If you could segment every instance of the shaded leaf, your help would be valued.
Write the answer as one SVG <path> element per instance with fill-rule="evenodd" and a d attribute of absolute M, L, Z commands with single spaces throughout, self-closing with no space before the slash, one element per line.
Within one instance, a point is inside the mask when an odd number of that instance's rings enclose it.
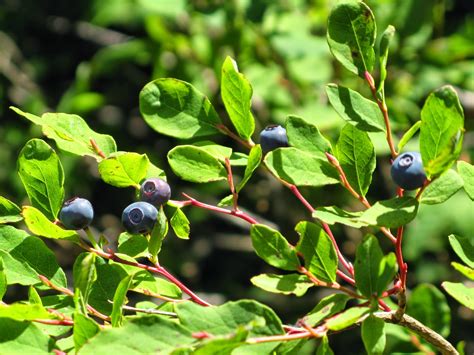
<path fill-rule="evenodd" d="M 346 294 L 333 294 L 320 300 L 318 304 L 304 317 L 305 323 L 313 327 L 320 323 L 324 320 L 340 312 L 344 309 L 349 298 Z"/>
<path fill-rule="evenodd" d="M 448 237 L 451 246 L 460 259 L 470 267 L 474 269 L 474 243 L 472 238 L 459 236 L 452 234 Z"/>
<path fill-rule="evenodd" d="M 376 35 L 376 27 L 374 15 L 368 6 L 362 2 L 356 1 L 347 1 L 338 4 L 333 8 L 328 19 L 327 38 L 330 49 L 335 58 L 348 70 L 363 77 L 366 71 L 370 72 L 374 69 L 375 55 L 373 47 Z"/>
<path fill-rule="evenodd" d="M 331 152 L 331 144 L 320 132 L 318 128 L 314 125 L 297 116 L 289 116 L 286 122 L 285 126 L 290 146 L 294 147 L 298 149 L 324 157 L 324 152 Z"/>
<path fill-rule="evenodd" d="M 258 256 L 264 260 L 269 264 L 280 269 L 292 271 L 298 269 L 300 265 L 295 248 L 289 244 L 287 240 L 277 231 L 265 225 L 255 224 L 251 228 L 250 233 L 253 246 Z"/>
<path fill-rule="evenodd" d="M 395 198 L 388 200 L 377 201 L 373 206 L 365 211 L 360 218 L 361 221 L 376 226 L 382 226 L 390 228 L 394 228 L 405 225 L 415 218 L 417 213 L 419 203 L 415 198 L 407 196 L 399 198 Z"/>
<path fill-rule="evenodd" d="M 0 197 L 0 224 L 17 222 L 22 220 L 23 218 L 21 215 L 21 209 L 17 205 L 5 198 L 1 196 Z"/>
<path fill-rule="evenodd" d="M 376 159 L 375 150 L 370 138 L 367 133 L 360 130 L 350 124 L 346 124 L 341 131 L 336 147 L 337 158 L 344 172 L 349 183 L 359 195 L 365 196 L 370 186 L 372 179 L 372 175 L 376 165 Z"/>
<path fill-rule="evenodd" d="M 386 342 L 385 327 L 385 323 L 383 320 L 372 315 L 371 315 L 362 322 L 361 333 L 363 342 L 366 350 L 369 355 L 374 355 L 383 354 L 385 347 Z"/>
<path fill-rule="evenodd" d="M 421 125 L 421 120 L 420 120 L 416 122 L 409 128 L 409 130 L 405 132 L 405 133 L 400 140 L 398 144 L 398 151 L 402 151 L 403 148 L 408 142 L 418 131 Z"/>
<path fill-rule="evenodd" d="M 420 202 L 424 204 L 438 204 L 443 202 L 447 200 L 463 187 L 463 180 L 456 171 L 450 169 L 442 175 L 430 183 L 426 189 L 423 192 L 421 196 Z"/>
<path fill-rule="evenodd" d="M 262 156 L 262 151 L 260 145 L 257 144 L 251 148 L 248 158 L 247 165 L 245 169 L 244 176 L 237 186 L 236 189 L 237 192 L 240 192 L 252 176 L 254 172 L 259 166 L 261 162 Z"/>
<path fill-rule="evenodd" d="M 458 161 L 457 165 L 457 169 L 459 174 L 462 178 L 464 182 L 464 189 L 471 200 L 474 200 L 474 166 L 464 161 Z"/>
<path fill-rule="evenodd" d="M 430 328 L 444 337 L 448 336 L 450 332 L 450 327 L 451 317 L 450 310 L 445 297 L 443 293 L 438 290 L 435 286 L 428 284 L 419 284 L 412 292 L 408 300 L 407 307 L 407 313 Z"/>
<path fill-rule="evenodd" d="M 370 132 L 384 132 L 386 129 L 382 113 L 380 111 L 376 103 L 365 98 L 357 92 L 348 88 L 334 84 L 328 84 L 326 87 L 326 91 L 329 101 L 340 117 L 360 130 Z"/>
<path fill-rule="evenodd" d="M 190 223 L 188 219 L 184 213 L 180 208 L 176 208 L 176 209 L 173 215 L 170 220 L 170 222 L 171 226 L 177 237 L 181 238 L 182 239 L 189 239 L 190 227 Z"/>
<path fill-rule="evenodd" d="M 319 219 L 328 224 L 332 225 L 338 223 L 346 225 L 351 227 L 358 228 L 369 225 L 367 224 L 369 223 L 359 220 L 363 213 L 362 211 L 358 212 L 351 212 L 343 210 L 336 206 L 331 206 L 329 207 L 320 207 L 313 213 L 313 217 Z"/>
<path fill-rule="evenodd" d="M 134 275 L 128 275 L 121 280 L 115 292 L 113 299 L 113 306 L 111 314 L 111 323 L 113 327 L 118 327 L 122 326 L 123 322 L 123 318 L 122 307 L 127 302 L 126 295 L 131 285 L 132 281 Z"/>
<path fill-rule="evenodd" d="M 336 274 L 338 263 L 338 258 L 332 242 L 328 235 L 317 225 L 310 222 L 303 221 L 298 223 L 295 229 L 299 235 L 300 238 L 296 247 L 297 251 L 302 254 L 305 262 L 305 266 L 317 279 L 331 283 L 336 281 Z"/>
<path fill-rule="evenodd" d="M 366 307 L 352 307 L 343 312 L 335 317 L 328 320 L 326 324 L 328 329 L 338 331 L 348 327 L 356 323 L 359 319 L 370 311 L 370 308 Z"/>

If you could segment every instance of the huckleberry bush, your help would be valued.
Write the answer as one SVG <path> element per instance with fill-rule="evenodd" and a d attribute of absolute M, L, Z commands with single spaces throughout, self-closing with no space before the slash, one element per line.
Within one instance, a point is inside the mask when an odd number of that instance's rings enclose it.
<path fill-rule="evenodd" d="M 368 354 L 379 354 L 386 351 L 388 333 L 400 332 L 421 352 L 459 353 L 448 340 L 451 316 L 445 295 L 433 285 L 423 284 L 408 292 L 406 283 L 408 270 L 403 248 L 404 227 L 417 217 L 418 205 L 442 203 L 463 187 L 470 198 L 474 199 L 474 167 L 467 162 L 457 161 L 462 150 L 464 115 L 456 93 L 450 85 L 439 88 L 426 97 L 420 120 L 402 136 L 396 148 L 384 91 L 388 54 L 394 28 L 389 25 L 376 46 L 376 26 L 373 12 L 363 2 L 351 1 L 338 4 L 329 15 L 327 40 L 333 56 L 368 87 L 371 97 L 337 84 L 326 85 L 328 101 L 345 122 L 335 142 L 324 136 L 316 126 L 297 116 L 289 116 L 284 127 L 265 129 L 255 143 L 255 121 L 251 111 L 252 86 L 229 56 L 222 65 L 221 97 L 232 125 L 225 125 L 209 100 L 188 82 L 165 77 L 146 84 L 139 96 L 140 110 L 145 122 L 158 133 L 180 139 L 192 139 L 192 143 L 176 145 L 166 156 L 173 173 L 183 180 L 196 183 L 227 182 L 230 192 L 216 206 L 188 195 L 174 196 L 162 169 L 153 164 L 145 154 L 119 151 L 113 137 L 93 131 L 79 115 L 47 112 L 40 117 L 11 107 L 17 114 L 40 126 L 45 136 L 54 141 L 58 150 L 96 159 L 101 180 L 117 188 L 135 188 L 137 199 L 123 210 L 122 221 L 126 231 L 119 236 L 118 252 L 113 251 L 103 236 L 96 236 L 89 226 L 93 216 L 92 205 L 78 198 L 65 202 L 64 173 L 58 154 L 42 138 L 27 141 L 17 160 L 18 172 L 31 203 L 21 207 L 0 196 L 0 300 L 11 284 L 29 286 L 28 300 L 0 305 L 0 353 L 30 352 L 96 354 L 115 353 L 204 354 L 296 354 L 309 340 L 318 339 L 318 354 L 331 354 L 331 334 L 360 327 L 361 338 Z M 159 253 L 170 226 L 178 238 L 189 239 L 190 227 L 184 208 L 197 208 L 246 221 L 256 255 L 273 267 L 275 272 L 253 276 L 252 284 L 268 292 L 300 296 L 316 286 L 332 292 L 312 305 L 292 326 L 283 323 L 272 309 L 252 299 L 213 305 L 187 287 L 159 262 Z M 269 174 L 290 190 L 309 213 L 294 227 L 300 239 L 293 246 L 278 230 L 239 208 L 239 197 L 258 168 Z M 393 198 L 377 201 L 366 199 L 377 159 L 371 136 L 376 132 L 384 134 L 390 155 L 377 157 L 392 162 L 392 176 L 399 189 Z M 356 210 L 345 210 L 338 206 L 321 206 L 304 198 L 299 187 L 323 187 L 335 184 L 348 191 L 361 206 Z M 71 285 L 42 237 L 75 244 L 84 251 L 75 260 Z M 452 263 L 467 278 L 474 279 L 474 247 L 470 236 L 449 235 L 450 244 L 464 264 Z M 366 234 L 357 247 L 353 262 L 346 258 L 331 229 L 337 224 L 361 230 Z M 443 289 L 467 308 L 474 309 L 474 290 L 461 283 L 443 282 Z M 224 134 L 240 145 L 238 160 L 232 148 L 213 143 L 212 138 Z M 419 152 L 402 153 L 404 147 L 419 131 Z M 156 301 L 131 304 L 126 296 L 133 291 Z M 243 175 L 233 180 L 244 159 Z M 405 351 L 394 346 L 389 352 Z"/>

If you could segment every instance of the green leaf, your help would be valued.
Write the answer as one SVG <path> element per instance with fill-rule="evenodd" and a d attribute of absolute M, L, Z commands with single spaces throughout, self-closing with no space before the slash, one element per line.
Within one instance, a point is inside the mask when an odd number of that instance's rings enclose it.
<path fill-rule="evenodd" d="M 181 238 L 182 239 L 189 239 L 190 229 L 190 223 L 188 219 L 184 213 L 180 208 L 176 208 L 176 209 L 173 215 L 170 220 L 170 222 L 171 226 L 177 237 Z"/>
<path fill-rule="evenodd" d="M 97 279 L 97 272 L 95 263 L 96 261 L 96 254 L 92 253 L 82 253 L 77 257 L 73 267 L 74 288 L 79 290 L 85 303 L 87 303 L 90 292 L 93 284 Z"/>
<path fill-rule="evenodd" d="M 362 322 L 361 333 L 363 342 L 366 350 L 369 355 L 379 355 L 383 354 L 385 347 L 386 342 L 385 327 L 385 323 L 383 320 L 371 315 Z"/>
<path fill-rule="evenodd" d="M 0 255 L 0 301 L 2 301 L 4 295 L 5 295 L 7 288 L 8 284 L 7 279 L 5 272 L 4 261 L 3 263 L 3 259 Z"/>
<path fill-rule="evenodd" d="M 81 355 L 113 354 L 142 355 L 145 349 L 153 349 L 153 352 L 157 352 L 168 354 L 176 347 L 193 343 L 195 340 L 189 330 L 174 321 L 157 316 L 152 315 L 148 315 L 132 319 L 119 328 L 111 328 L 101 331 L 94 337 L 84 344 L 81 350 Z"/>
<path fill-rule="evenodd" d="M 91 291 L 89 295 L 89 304 L 104 314 L 110 314 L 112 311 L 112 304 L 108 301 L 113 299 L 116 289 L 121 281 L 127 274 L 123 267 L 116 264 L 106 264 L 101 259 L 97 259 L 96 262 L 97 279 L 92 285 Z"/>
<path fill-rule="evenodd" d="M 443 293 L 438 290 L 435 286 L 428 284 L 419 284 L 412 292 L 408 300 L 407 307 L 407 313 L 425 325 L 444 337 L 448 336 L 450 332 L 450 327 L 451 317 L 450 310 L 445 297 Z"/>
<path fill-rule="evenodd" d="M 262 156 L 262 151 L 260 145 L 256 144 L 258 145 L 253 146 L 249 154 L 246 168 L 245 169 L 244 176 L 237 186 L 236 189 L 237 192 L 240 192 L 252 176 L 254 172 L 259 166 L 261 162 Z"/>
<path fill-rule="evenodd" d="M 346 225 L 351 227 L 358 228 L 365 226 L 368 226 L 368 223 L 359 220 L 363 212 L 351 212 L 343 210 L 336 206 L 331 206 L 329 207 L 320 207 L 313 213 L 313 217 L 331 225 L 338 223 Z"/>
<path fill-rule="evenodd" d="M 80 313 L 74 313 L 74 320 L 73 333 L 74 347 L 76 352 L 80 350 L 83 345 L 90 339 L 94 337 L 100 330 L 99 325 L 95 321 L 88 317 Z"/>
<path fill-rule="evenodd" d="M 442 203 L 447 200 L 463 187 L 463 180 L 456 171 L 450 169 L 442 175 L 431 182 L 426 189 L 422 193 L 420 202 L 424 204 L 437 204 Z"/>
<path fill-rule="evenodd" d="M 220 161 L 224 163 L 226 158 L 230 158 L 232 155 L 232 148 L 226 146 L 220 145 L 208 140 L 206 140 L 202 141 L 194 142 L 192 145 L 200 148 L 204 150 L 211 155 L 218 159 Z"/>
<path fill-rule="evenodd" d="M 253 246 L 258 256 L 264 260 L 269 264 L 280 269 L 292 271 L 298 269 L 300 265 L 295 248 L 289 244 L 287 240 L 277 231 L 267 226 L 260 224 L 254 224 L 251 228 L 250 233 Z"/>
<path fill-rule="evenodd" d="M 151 233 L 148 246 L 148 250 L 150 254 L 153 261 L 156 262 L 158 261 L 158 255 L 161 249 L 162 243 L 168 232 L 169 227 L 168 225 L 168 221 L 162 207 L 160 207 L 157 217 L 157 221 Z"/>
<path fill-rule="evenodd" d="M 261 274 L 251 278 L 251 282 L 256 286 L 264 290 L 269 292 L 285 294 L 286 295 L 293 294 L 299 297 L 305 294 L 308 289 L 315 285 L 305 275 L 295 274 L 280 275 L 272 274 Z"/>
<path fill-rule="evenodd" d="M 249 300 L 241 300 L 234 302 L 228 302 L 219 306 L 203 307 L 191 302 L 179 303 L 175 305 L 175 310 L 182 325 L 193 332 L 205 331 L 210 334 L 215 335 L 226 335 L 235 332 L 238 327 L 247 325 L 263 318 L 266 322 L 259 327 L 253 327 L 250 331 L 251 336 L 262 335 L 275 335 L 284 333 L 282 327 L 281 322 L 273 310 L 266 306 L 255 301 Z"/>
<path fill-rule="evenodd" d="M 20 178 L 22 181 L 32 205 L 40 210 L 50 219 L 56 219 L 59 211 L 61 209 L 64 198 L 64 174 L 63 169 L 58 157 L 52 148 L 45 142 L 39 139 L 33 139 L 28 141 L 20 153 L 17 163 L 17 167 Z"/>
<path fill-rule="evenodd" d="M 34 286 L 32 286 L 30 285 L 28 289 L 28 302 L 31 304 L 38 304 L 42 306 L 42 303 L 41 298 Z"/>
<path fill-rule="evenodd" d="M 248 80 L 239 71 L 236 63 L 231 57 L 227 56 L 222 66 L 221 81 L 221 94 L 224 105 L 235 128 L 240 137 L 246 140 L 250 138 L 254 131 L 255 127 L 255 122 L 251 110 L 252 87 Z"/>
<path fill-rule="evenodd" d="M 222 207 L 228 206 L 232 206 L 234 202 L 234 196 L 235 195 L 231 194 L 229 195 L 228 195 L 223 198 L 218 202 L 217 206 Z"/>
<path fill-rule="evenodd" d="M 365 196 L 370 186 L 372 179 L 372 175 L 375 169 L 376 163 L 376 159 L 375 150 L 370 138 L 367 133 L 360 130 L 350 124 L 346 124 L 341 131 L 338 141 L 336 145 L 337 158 L 346 176 L 348 181 L 355 191 L 361 195 Z"/>
<path fill-rule="evenodd" d="M 454 298 L 460 303 L 469 309 L 474 310 L 474 287 L 468 287 L 461 283 L 454 283 L 445 281 L 447 282 L 442 282 L 442 286 L 446 292 Z"/>
<path fill-rule="evenodd" d="M 417 133 L 421 126 L 421 120 L 419 120 L 412 125 L 408 131 L 406 131 L 400 140 L 398 144 L 398 151 L 402 151 L 403 148 L 413 136 Z"/>
<path fill-rule="evenodd" d="M 304 318 L 305 323 L 310 326 L 314 327 L 325 319 L 326 319 L 340 312 L 344 309 L 349 298 L 346 294 L 333 294 L 320 300 L 319 302 Z"/>
<path fill-rule="evenodd" d="M 140 111 L 148 125 L 158 132 L 170 136 L 178 138 L 186 139 L 211 135 L 219 132 L 216 126 L 222 123 L 214 108 L 206 96 L 201 93 L 190 84 L 176 79 L 166 78 L 155 80 L 147 84 L 140 93 L 139 98 Z"/>
<path fill-rule="evenodd" d="M 334 353 L 330 347 L 328 338 L 325 334 L 321 339 L 321 340 L 316 352 L 316 355 L 334 355 Z"/>
<path fill-rule="evenodd" d="M 395 198 L 388 200 L 377 201 L 373 206 L 365 211 L 361 216 L 360 220 L 374 226 L 382 226 L 390 228 L 394 228 L 405 225 L 415 218 L 417 213 L 419 203 L 415 198 L 407 196 L 399 198 Z"/>
<path fill-rule="evenodd" d="M 296 250 L 301 253 L 305 262 L 305 266 L 317 279 L 331 283 L 336 281 L 336 274 L 338 263 L 338 258 L 332 242 L 328 235 L 317 225 L 310 222 L 303 221 L 298 223 L 295 229 L 299 235 L 300 238 L 296 247 Z"/>
<path fill-rule="evenodd" d="M 389 50 L 390 44 L 394 36 L 395 32 L 395 28 L 391 25 L 389 25 L 382 34 L 381 37 L 379 47 L 379 64 L 380 70 L 378 90 L 380 92 L 384 92 L 384 83 L 387 76 L 387 69 L 386 71 Z"/>
<path fill-rule="evenodd" d="M 457 171 L 464 181 L 464 189 L 471 200 L 474 200 L 474 166 L 464 161 L 458 161 L 457 166 Z"/>
<path fill-rule="evenodd" d="M 139 234 L 132 234 L 126 232 L 119 234 L 118 243 L 118 252 L 124 254 L 128 255 L 135 258 L 145 256 L 147 255 L 148 241 L 145 235 Z"/>
<path fill-rule="evenodd" d="M 366 235 L 356 251 L 356 257 L 354 267 L 356 285 L 361 294 L 368 298 L 377 297 L 382 294 L 395 275 L 397 270 L 396 260 L 394 254 L 390 254 L 384 257 L 378 241 L 376 237 L 372 235 Z"/>
<path fill-rule="evenodd" d="M 227 171 L 221 162 L 205 150 L 191 145 L 180 145 L 182 146 L 177 146 L 168 152 L 168 161 L 174 173 L 184 180 L 192 182 L 200 183 L 223 180 L 227 180 Z"/>
<path fill-rule="evenodd" d="M 15 303 L 10 305 L 0 304 L 0 318 L 8 318 L 21 321 L 39 319 L 55 319 L 58 317 L 48 312 L 42 305 L 38 304 L 31 304 Z"/>
<path fill-rule="evenodd" d="M 422 109 L 421 114 L 420 141 L 420 149 L 425 170 L 429 179 L 440 175 L 451 167 L 452 163 L 458 159 L 460 153 L 463 139 L 464 125 L 464 114 L 458 97 L 454 89 L 450 86 L 444 86 L 429 95 Z"/>
<path fill-rule="evenodd" d="M 331 330 L 338 331 L 348 327 L 356 323 L 362 317 L 370 311 L 370 308 L 366 307 L 352 307 L 343 312 L 335 317 L 328 320 L 326 324 L 328 329 Z"/>
<path fill-rule="evenodd" d="M 474 268 L 474 243 L 471 237 L 463 237 L 452 234 L 448 238 L 451 246 L 460 259 L 467 265 L 472 268 Z"/>
<path fill-rule="evenodd" d="M 20 207 L 19 207 L 15 204 L 7 199 L 1 196 L 0 197 L 0 224 L 10 223 L 14 223 L 22 220 L 23 218 L 20 213 L 21 211 Z"/>
<path fill-rule="evenodd" d="M 26 224 L 29 230 L 36 235 L 51 239 L 64 239 L 72 241 L 78 243 L 80 238 L 76 231 L 63 229 L 49 220 L 47 218 L 41 211 L 33 207 L 29 206 L 24 206 L 22 210 L 22 214 Z"/>
<path fill-rule="evenodd" d="M 280 148 L 270 152 L 265 156 L 264 161 L 267 166 L 273 174 L 285 181 L 293 184 L 297 186 L 322 186 L 339 183 L 337 172 L 331 164 L 325 159 L 307 153 L 295 148 Z"/>
<path fill-rule="evenodd" d="M 30 236 L 25 232 L 10 226 L 0 226 L 0 256 L 3 260 L 4 266 L 4 271 L 9 284 L 34 285 L 42 283 L 38 276 L 40 274 L 46 277 L 54 284 L 61 287 L 67 287 L 66 277 L 63 271 L 59 266 L 56 260 L 54 253 L 46 246 L 42 240 L 34 236 Z"/>
<path fill-rule="evenodd" d="M 386 129 L 382 113 L 380 111 L 376 103 L 365 98 L 357 92 L 348 88 L 334 84 L 328 84 L 326 87 L 326 91 L 329 101 L 340 117 L 360 130 L 370 132 L 384 132 Z"/>
<path fill-rule="evenodd" d="M 363 77 L 366 71 L 370 72 L 374 69 L 375 55 L 373 47 L 376 35 L 376 25 L 374 15 L 368 6 L 362 2 L 356 1 L 350 1 L 337 4 L 331 11 L 328 21 L 327 34 L 327 40 L 331 51 L 335 58 L 348 70 Z"/>
<path fill-rule="evenodd" d="M 51 354 L 53 346 L 53 343 L 50 337 L 42 332 L 35 324 L 29 322 L 19 321 L 8 318 L 0 318 L 0 353 L 3 354 L 15 355 L 28 354 Z"/>
<path fill-rule="evenodd" d="M 134 275 L 128 275 L 122 279 L 117 288 L 114 295 L 113 300 L 113 307 L 111 315 L 111 323 L 113 327 L 120 327 L 123 323 L 123 319 L 122 306 L 127 302 L 126 295 L 131 285 L 132 281 Z"/>
<path fill-rule="evenodd" d="M 149 165 L 148 157 L 144 154 L 140 154 L 128 152 L 119 152 L 101 161 L 98 165 L 99 172 L 103 181 L 113 186 L 121 188 L 130 186 L 140 189 L 140 183 L 146 176 Z"/>
<path fill-rule="evenodd" d="M 99 134 L 89 128 L 86 122 L 80 116 L 62 113 L 44 113 L 41 117 L 26 113 L 14 107 L 11 107 L 12 110 L 36 124 L 41 125 L 44 134 L 49 138 L 54 140 L 60 150 L 66 151 L 76 155 L 85 156 L 92 156 L 99 162 L 102 158 L 93 147 L 90 140 L 93 139 L 95 143 L 103 153 L 107 156 L 116 151 L 117 149 L 114 139 L 109 135 Z"/>
<path fill-rule="evenodd" d="M 143 293 L 147 291 L 164 296 L 175 298 L 181 298 L 182 292 L 175 284 L 163 279 L 154 277 L 151 273 L 145 270 L 143 270 L 134 274 L 133 282 L 130 288 L 137 292 Z"/>
<path fill-rule="evenodd" d="M 324 152 L 331 152 L 331 144 L 320 132 L 318 128 L 314 125 L 297 116 L 289 116 L 285 125 L 289 143 L 291 146 L 306 152 L 324 156 Z"/>
<path fill-rule="evenodd" d="M 455 269 L 461 273 L 466 277 L 472 280 L 474 280 L 474 268 L 470 268 L 456 262 L 451 262 L 451 264 Z"/>

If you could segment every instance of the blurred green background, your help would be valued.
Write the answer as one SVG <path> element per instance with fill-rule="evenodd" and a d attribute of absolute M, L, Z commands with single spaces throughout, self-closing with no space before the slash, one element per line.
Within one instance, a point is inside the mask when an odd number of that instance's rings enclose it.
<path fill-rule="evenodd" d="M 166 170 L 176 200 L 183 190 L 208 203 L 216 203 L 228 193 L 226 184 L 191 185 L 178 180 L 166 164 L 166 152 L 180 141 L 159 135 L 145 124 L 138 111 L 138 93 L 147 82 L 160 77 L 173 77 L 190 82 L 210 98 L 223 119 L 227 119 L 219 93 L 220 69 L 227 54 L 236 59 L 240 70 L 250 81 L 254 90 L 252 110 L 257 121 L 257 132 L 270 123 L 283 123 L 287 115 L 296 114 L 315 124 L 334 142 L 344 121 L 328 106 L 324 88 L 328 82 L 342 83 L 370 97 L 366 86 L 332 59 L 325 38 L 327 16 L 336 1 L 324 0 L 83 0 L 74 2 L 45 0 L 2 0 L 0 5 L 0 194 L 20 204 L 26 195 L 16 172 L 16 156 L 28 138 L 41 136 L 41 131 L 8 109 L 10 104 L 37 115 L 49 110 L 82 115 L 96 132 L 113 134 L 120 150 L 147 153 L 154 163 Z M 418 120 L 421 106 L 431 90 L 449 83 L 457 89 L 467 117 L 463 159 L 472 162 L 474 147 L 474 2 L 470 0 L 381 0 L 367 2 L 375 14 L 379 34 L 391 23 L 398 31 L 390 50 L 386 88 L 390 117 L 397 137 Z M 323 290 L 312 291 L 302 298 L 277 296 L 260 291 L 250 284 L 249 278 L 263 272 L 274 272 L 252 252 L 246 224 L 189 207 L 186 211 L 192 223 L 191 241 L 167 238 L 161 256 L 162 263 L 213 302 L 242 298 L 255 298 L 275 308 L 285 322 L 294 322 L 327 293 Z M 406 230 L 405 254 L 409 264 L 409 287 L 425 281 L 439 285 L 441 281 L 459 279 L 448 263 L 456 259 L 447 244 L 447 236 L 452 233 L 473 237 L 474 205 L 462 191 L 442 205 L 421 206 L 419 216 Z M 95 161 L 59 153 L 66 172 L 67 196 L 81 195 L 92 200 L 96 213 L 94 226 L 114 242 L 121 229 L 119 218 L 124 207 L 134 199 L 134 191 L 112 188 L 99 180 Z M 239 204 L 260 219 L 275 224 L 292 241 L 296 240 L 295 223 L 310 217 L 291 194 L 261 170 L 243 191 Z M 389 178 L 389 160 L 384 136 L 372 135 L 379 157 L 373 185 L 368 195 L 369 201 L 391 197 L 395 189 Z M 356 209 L 360 207 L 340 186 L 302 190 L 314 205 L 334 205 Z M 449 299 L 453 317 L 451 341 L 468 340 L 470 349 L 474 348 L 472 329 L 474 314 Z M 339 227 L 334 230 L 344 252 L 351 260 L 362 231 Z M 336 336 L 330 343 L 336 353 L 351 353 L 349 349 L 362 349 L 357 330 Z M 67 244 L 51 244 L 64 268 L 69 269 L 79 251 Z M 245 152 L 225 137 L 213 137 L 215 141 Z M 406 149 L 418 149 L 415 138 Z M 18 289 L 18 294 L 8 293 L 13 299 L 25 290 Z"/>

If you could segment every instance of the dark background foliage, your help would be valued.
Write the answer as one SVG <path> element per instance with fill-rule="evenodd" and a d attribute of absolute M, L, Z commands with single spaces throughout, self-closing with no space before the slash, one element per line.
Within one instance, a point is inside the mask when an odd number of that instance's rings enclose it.
<path fill-rule="evenodd" d="M 176 200 L 183 190 L 213 204 L 227 194 L 225 183 L 191 185 L 178 180 L 166 164 L 166 152 L 179 141 L 159 135 L 145 124 L 138 111 L 138 93 L 147 82 L 160 77 L 174 77 L 190 82 L 210 97 L 222 118 L 226 118 L 219 92 L 220 68 L 226 55 L 234 57 L 254 88 L 253 111 L 257 121 L 257 132 L 269 123 L 283 123 L 287 115 L 296 114 L 317 125 L 330 138 L 335 138 L 343 122 L 327 104 L 324 88 L 327 82 L 338 82 L 369 95 L 363 84 L 332 60 L 325 38 L 327 16 L 335 0 L 232 0 L 97 0 L 69 1 L 3 0 L 0 5 L 0 194 L 19 203 L 26 197 L 16 172 L 16 156 L 28 138 L 42 135 L 40 131 L 8 109 L 11 104 L 36 114 L 52 111 L 80 114 L 98 132 L 115 136 L 120 150 L 147 153 L 154 163 L 166 170 Z M 471 161 L 474 145 L 474 3 L 470 0 L 384 0 L 367 2 L 376 15 L 379 34 L 391 23 L 397 28 L 397 35 L 391 50 L 386 88 L 390 117 L 398 136 L 419 118 L 420 107 L 431 90 L 448 83 L 458 90 L 466 115 L 465 160 Z M 191 241 L 167 238 L 160 261 L 215 303 L 241 298 L 255 298 L 273 306 L 286 322 L 293 322 L 312 307 L 325 291 L 312 292 L 300 299 L 267 294 L 250 285 L 249 277 L 271 270 L 252 252 L 247 225 L 200 210 L 186 209 L 192 224 Z M 446 237 L 451 233 L 473 236 L 474 207 L 462 191 L 442 205 L 422 206 L 417 219 L 409 225 L 405 241 L 405 253 L 410 266 L 409 286 L 456 278 L 448 263 L 456 258 L 449 250 Z M 113 242 L 121 230 L 119 219 L 122 210 L 134 197 L 134 191 L 112 188 L 99 180 L 95 161 L 60 154 L 66 173 L 67 196 L 81 195 L 93 201 L 96 214 L 94 226 Z M 310 217 L 287 190 L 261 170 L 244 191 L 239 203 L 257 216 L 277 225 L 290 240 L 295 240 L 294 225 L 300 220 Z M 384 137 L 372 136 L 380 158 L 368 199 L 373 201 L 391 196 L 395 189 L 389 178 L 389 160 Z M 304 194 L 316 205 L 337 205 L 355 209 L 360 208 L 339 186 L 305 190 Z M 452 341 L 467 339 L 472 342 L 473 313 L 451 302 L 453 321 Z M 341 227 L 334 230 L 343 250 L 351 259 L 363 232 Z M 78 251 L 65 244 L 51 244 L 63 266 L 70 267 Z M 334 350 L 349 349 L 350 342 L 360 342 L 355 331 L 336 336 L 345 340 L 332 342 Z M 242 149 L 223 137 L 217 137 L 217 142 Z M 407 149 L 417 149 L 416 139 Z"/>

